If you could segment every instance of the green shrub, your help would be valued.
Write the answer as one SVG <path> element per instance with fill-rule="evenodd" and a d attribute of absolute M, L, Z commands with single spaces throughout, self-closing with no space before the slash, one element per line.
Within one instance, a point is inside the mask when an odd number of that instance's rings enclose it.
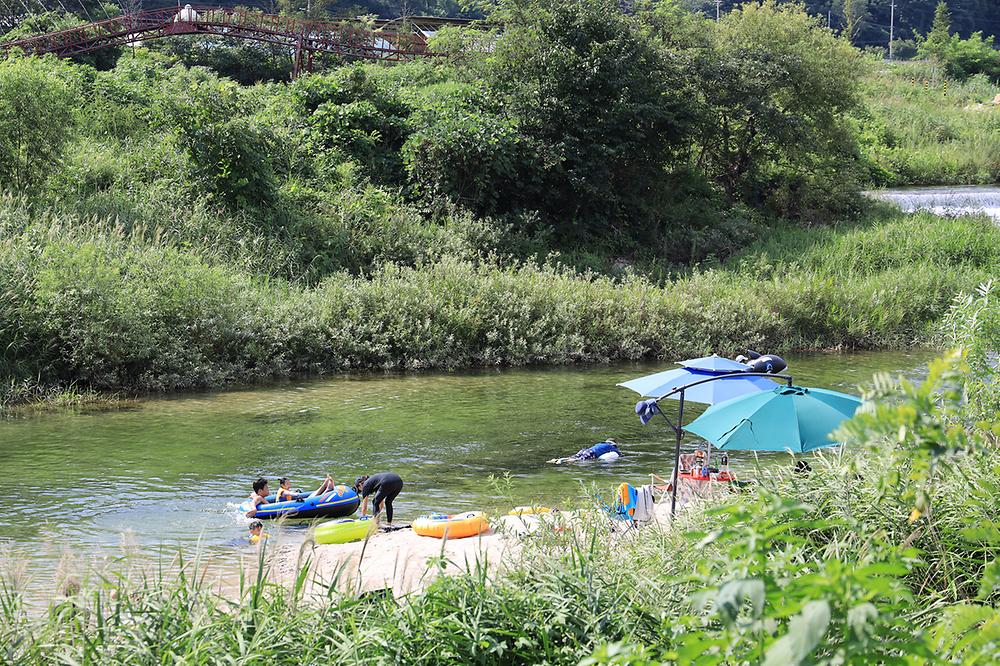
<path fill-rule="evenodd" d="M 0 62 L 0 188 L 20 193 L 36 189 L 60 159 L 66 144 L 72 135 L 75 98 L 79 91 L 74 70 L 69 66 L 51 56 L 46 58 L 30 58 L 12 57 Z"/>
<path fill-rule="evenodd" d="M 398 88 L 392 85 L 380 71 L 369 67 L 354 66 L 339 69 L 331 74 L 305 77 L 292 84 L 288 90 L 298 122 L 304 125 L 304 140 L 310 154 L 319 162 L 321 171 L 329 171 L 341 162 L 349 160 L 359 165 L 374 182 L 397 183 L 402 181 L 401 149 L 409 133 L 407 122 L 410 109 L 401 98 Z"/>

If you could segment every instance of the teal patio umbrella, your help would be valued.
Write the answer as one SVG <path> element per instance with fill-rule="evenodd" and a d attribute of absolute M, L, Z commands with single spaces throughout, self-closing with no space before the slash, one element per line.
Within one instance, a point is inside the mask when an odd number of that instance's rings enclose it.
<path fill-rule="evenodd" d="M 748 394 L 769 393 L 776 387 L 774 379 L 785 381 L 790 386 L 793 379 L 787 375 L 751 372 L 748 365 L 713 356 L 677 362 L 682 367 L 641 377 L 617 384 L 652 399 L 636 404 L 636 410 L 645 425 L 655 412 L 662 414 L 676 434 L 672 483 L 671 516 L 675 515 L 677 496 L 680 450 L 683 432 L 682 427 L 686 400 L 709 404 L 723 403 Z M 680 401 L 676 426 L 658 407 L 658 402 L 668 398 Z M 647 412 L 651 402 L 657 409 Z"/>
<path fill-rule="evenodd" d="M 829 440 L 829 435 L 845 420 L 851 418 L 862 403 L 857 397 L 829 390 L 794 386 L 780 386 L 770 391 L 764 391 L 741 396 L 712 406 L 683 429 L 705 439 L 721 449 L 738 450 L 804 452 L 839 443 Z"/>

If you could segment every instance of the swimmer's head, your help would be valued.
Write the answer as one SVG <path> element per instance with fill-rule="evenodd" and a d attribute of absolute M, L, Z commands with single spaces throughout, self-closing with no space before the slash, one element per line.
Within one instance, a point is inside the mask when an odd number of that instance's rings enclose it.
<path fill-rule="evenodd" d="M 263 525 L 262 521 L 257 520 L 253 520 L 249 525 L 249 530 L 252 535 L 260 535 L 262 531 Z"/>
<path fill-rule="evenodd" d="M 257 494 L 265 497 L 268 493 L 268 481 L 263 478 L 258 478 L 253 484 L 253 491 Z"/>

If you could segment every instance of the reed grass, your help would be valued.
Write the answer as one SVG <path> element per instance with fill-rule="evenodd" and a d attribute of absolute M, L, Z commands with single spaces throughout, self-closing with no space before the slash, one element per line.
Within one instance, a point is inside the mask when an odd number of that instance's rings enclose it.
<path fill-rule="evenodd" d="M 929 215 L 875 217 L 860 226 L 786 231 L 747 249 L 736 261 L 700 270 L 660 285 L 632 273 L 619 278 L 493 257 L 469 259 L 447 255 L 413 265 L 382 263 L 365 276 L 338 272 L 311 286 L 257 273 L 143 228 L 84 222 L 53 215 L 26 220 L 10 212 L 0 222 L 0 372 L 15 389 L 29 379 L 40 386 L 135 392 L 213 387 L 295 374 L 370 369 L 417 369 L 571 363 L 670 358 L 754 347 L 777 352 L 804 349 L 899 347 L 932 341 L 955 293 L 971 290 L 994 275 L 1000 260 L 1000 230 L 984 218 L 945 219 Z M 5 389 L 5 400 L 12 403 L 19 391 Z"/>

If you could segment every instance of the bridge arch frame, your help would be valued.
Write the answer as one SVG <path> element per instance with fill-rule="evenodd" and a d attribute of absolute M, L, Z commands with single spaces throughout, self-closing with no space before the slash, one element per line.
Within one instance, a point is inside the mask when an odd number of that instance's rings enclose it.
<path fill-rule="evenodd" d="M 297 75 L 314 53 L 332 53 L 350 58 L 390 62 L 403 62 L 436 55 L 428 46 L 428 35 L 443 25 L 463 25 L 471 22 L 466 20 L 419 17 L 376 22 L 372 25 L 358 21 L 316 21 L 237 8 L 214 6 L 187 6 L 183 9 L 170 7 L 147 10 L 1 44 L 0 48 L 8 53 L 15 49 L 38 55 L 50 53 L 63 57 L 85 54 L 105 48 L 182 35 L 201 35 L 240 39 L 286 46 L 293 55 L 293 75 Z"/>

